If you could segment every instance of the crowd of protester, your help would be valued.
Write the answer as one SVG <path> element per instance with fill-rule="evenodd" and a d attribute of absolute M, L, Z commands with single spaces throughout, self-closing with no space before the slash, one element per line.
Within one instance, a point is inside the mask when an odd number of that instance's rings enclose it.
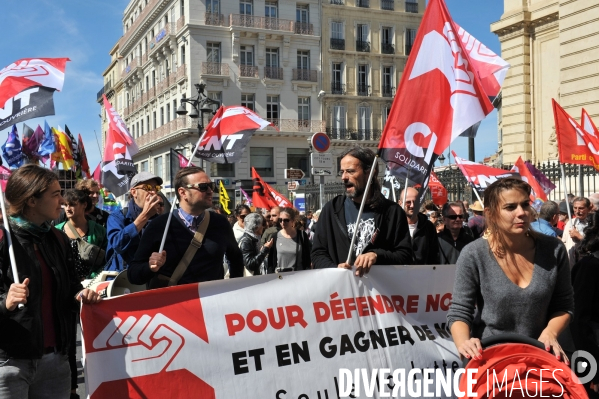
<path fill-rule="evenodd" d="M 0 362 L 7 362 L 0 369 L 0 397 L 46 391 L 57 397 L 77 396 L 74 342 L 77 300 L 89 303 L 100 301 L 98 295 L 80 284 L 103 271 L 125 271 L 131 284 L 145 284 L 148 289 L 223 279 L 322 268 L 345 268 L 362 277 L 374 265 L 432 264 L 457 264 L 456 279 L 448 320 L 458 352 L 466 358 L 479 358 L 483 350 L 479 339 L 502 332 L 516 332 L 539 340 L 557 357 L 566 361 L 575 348 L 583 349 L 599 358 L 599 291 L 599 193 L 586 198 L 570 196 L 560 203 L 548 201 L 535 211 L 530 200 L 530 186 L 519 179 L 501 179 L 486 188 L 484 202 L 451 201 L 439 206 L 428 200 L 417 210 L 417 190 L 410 187 L 401 192 L 397 203 L 383 197 L 375 169 L 370 191 L 364 191 L 375 156 L 371 150 L 355 146 L 341 156 L 340 177 L 346 191 L 318 209 L 301 214 L 297 209 L 275 206 L 270 209 L 257 209 L 243 203 L 230 214 L 212 202 L 216 187 L 204 170 L 198 167 L 181 168 L 173 180 L 177 202 L 170 221 L 167 200 L 161 192 L 162 178 L 144 171 L 131 178 L 128 204 L 121 210 L 109 214 L 97 207 L 99 186 L 94 180 L 84 180 L 62 195 L 55 174 L 30 164 L 17 170 L 9 179 L 5 193 L 10 209 L 8 220 L 21 282 L 15 283 L 10 266 L 5 236 L 0 243 L 2 280 L 0 295 Z M 569 337 L 570 347 L 560 338 L 562 332 Z M 16 311 L 18 304 L 25 304 L 25 311 Z M 357 224 L 361 204 L 364 210 Z M 591 383 L 588 392 L 598 389 Z M 61 354 L 68 354 L 68 363 Z"/>

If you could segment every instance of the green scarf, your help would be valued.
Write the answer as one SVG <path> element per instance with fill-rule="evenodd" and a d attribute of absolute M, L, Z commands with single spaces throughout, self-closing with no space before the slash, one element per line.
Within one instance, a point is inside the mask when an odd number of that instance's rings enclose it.
<path fill-rule="evenodd" d="M 30 222 L 21 215 L 14 216 L 9 216 L 10 221 L 18 227 L 28 232 L 38 238 L 42 235 L 50 231 L 52 227 L 49 222 L 45 222 L 40 226 Z"/>

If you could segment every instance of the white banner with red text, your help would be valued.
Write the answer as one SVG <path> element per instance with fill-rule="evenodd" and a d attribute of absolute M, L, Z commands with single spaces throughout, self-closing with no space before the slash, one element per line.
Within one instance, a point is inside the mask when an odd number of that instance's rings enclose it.
<path fill-rule="evenodd" d="M 350 271 L 339 269 L 314 270 L 226 280 L 147 291 L 109 299 L 95 305 L 83 305 L 81 316 L 87 389 L 90 398 L 160 398 L 169 397 L 228 398 L 331 399 L 339 397 L 339 369 L 405 369 L 406 374 L 413 368 L 438 368 L 455 371 L 461 364 L 447 327 L 446 314 L 452 297 L 455 265 L 427 266 L 376 266 L 361 279 Z M 392 382 L 376 379 L 377 393 L 386 387 L 391 392 Z"/>

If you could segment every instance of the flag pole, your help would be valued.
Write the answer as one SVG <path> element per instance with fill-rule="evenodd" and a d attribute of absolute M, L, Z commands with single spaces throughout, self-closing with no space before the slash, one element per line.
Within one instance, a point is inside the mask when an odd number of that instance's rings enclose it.
<path fill-rule="evenodd" d="M 477 190 L 476 189 L 475 187 L 473 190 L 478 200 L 483 208 L 484 210 L 484 204 Z"/>
<path fill-rule="evenodd" d="M 2 214 L 3 220 L 5 221 L 4 226 L 7 234 L 8 249 L 11 266 L 13 277 L 13 279 L 16 284 L 20 284 L 13 247 L 12 243 L 12 239 L 10 230 L 8 214 L 7 214 L 5 206 L 4 195 L 1 185 L 0 186 L 0 206 Z M 17 309 L 24 309 L 24 304 L 19 304 Z"/>
<path fill-rule="evenodd" d="M 168 217 L 163 235 L 158 253 L 160 253 L 163 251 L 166 239 L 167 234 L 172 218 L 172 216 L 177 209 L 178 200 L 175 200 L 173 204 L 172 209 Z M 204 130 L 197 143 L 193 150 L 193 151 L 188 160 L 187 167 L 191 165 L 193 158 L 198 148 L 206 133 L 206 130 Z M 176 193 L 175 194 L 175 198 L 177 198 Z"/>
<path fill-rule="evenodd" d="M 372 178 L 373 178 L 375 168 L 378 168 L 377 162 L 379 155 L 377 154 L 374 159 L 367 182 L 363 197 L 361 202 L 360 207 L 356 221 L 354 231 L 350 245 L 346 263 L 349 264 L 352 254 L 353 248 L 356 238 L 361 218 L 368 194 Z"/>
<path fill-rule="evenodd" d="M 566 179 L 564 165 L 563 163 L 560 163 L 563 183 L 564 187 L 564 196 L 568 215 L 568 219 L 572 226 L 572 220 L 570 208 L 568 201 L 568 189 Z"/>

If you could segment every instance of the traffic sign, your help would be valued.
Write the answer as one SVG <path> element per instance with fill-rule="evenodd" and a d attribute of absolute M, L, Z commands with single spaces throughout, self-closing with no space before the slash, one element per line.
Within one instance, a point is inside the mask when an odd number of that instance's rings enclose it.
<path fill-rule="evenodd" d="M 319 133 L 315 133 L 311 138 L 311 143 L 314 149 L 317 151 L 322 153 L 328 151 L 328 150 L 330 146 L 330 140 L 328 136 L 324 133 L 320 132 Z"/>
<path fill-rule="evenodd" d="M 300 169 L 285 169 L 285 178 L 287 179 L 298 180 L 302 179 L 305 175 L 305 173 Z"/>
<path fill-rule="evenodd" d="M 333 155 L 329 153 L 312 153 L 311 155 L 312 173 L 315 175 L 332 175 L 333 161 Z"/>
<path fill-rule="evenodd" d="M 289 183 L 288 181 L 288 189 L 289 191 L 293 191 L 297 189 L 298 183 L 294 181 L 290 181 Z"/>

